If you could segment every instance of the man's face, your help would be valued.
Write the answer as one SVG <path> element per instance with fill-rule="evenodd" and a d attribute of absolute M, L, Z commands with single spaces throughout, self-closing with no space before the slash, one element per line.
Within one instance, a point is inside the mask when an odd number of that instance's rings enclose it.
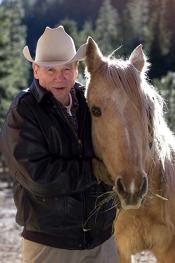
<path fill-rule="evenodd" d="M 74 85 L 78 74 L 77 63 L 70 63 L 72 64 L 61 65 L 52 67 L 48 67 L 38 66 L 37 64 L 33 64 L 33 68 L 34 76 L 39 82 L 40 86 L 52 93 L 55 98 L 64 105 L 68 105 L 69 101 L 69 93 L 71 89 Z"/>

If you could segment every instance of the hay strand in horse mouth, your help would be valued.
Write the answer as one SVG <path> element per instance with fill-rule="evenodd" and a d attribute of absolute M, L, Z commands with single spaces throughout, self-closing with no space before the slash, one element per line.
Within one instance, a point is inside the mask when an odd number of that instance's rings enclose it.
<path fill-rule="evenodd" d="M 168 198 L 162 196 L 158 194 L 154 193 L 150 191 L 149 192 L 151 195 L 161 199 L 165 201 L 168 201 Z"/>

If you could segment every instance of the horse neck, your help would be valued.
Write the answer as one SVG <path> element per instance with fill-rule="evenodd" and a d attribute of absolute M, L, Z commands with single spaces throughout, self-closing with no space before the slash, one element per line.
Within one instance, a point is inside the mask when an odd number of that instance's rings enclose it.
<path fill-rule="evenodd" d="M 164 160 L 161 160 L 160 155 L 159 157 L 157 153 L 152 154 L 147 161 L 147 169 L 146 171 L 148 175 L 149 187 L 149 191 L 155 194 L 158 194 L 169 199 L 170 198 L 174 197 L 175 199 L 175 153 L 173 150 L 172 153 L 172 157 L 171 159 L 168 155 Z"/>

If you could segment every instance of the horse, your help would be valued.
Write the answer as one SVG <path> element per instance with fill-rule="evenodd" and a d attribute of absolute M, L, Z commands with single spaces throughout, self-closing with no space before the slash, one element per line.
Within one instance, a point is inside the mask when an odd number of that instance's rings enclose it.
<path fill-rule="evenodd" d="M 99 161 L 103 162 L 107 171 L 107 176 L 112 181 L 113 191 L 118 198 L 120 205 L 115 222 L 115 234 L 120 263 L 130 263 L 132 255 L 144 250 L 148 250 L 152 252 L 159 263 L 175 263 L 175 139 L 165 120 L 164 111 L 164 101 L 149 80 L 147 74 L 149 63 L 141 44 L 134 49 L 128 59 L 110 57 L 105 57 L 95 41 L 90 36 L 87 41 L 86 51 L 87 91 L 87 100 L 92 118 L 92 137 L 95 153 Z M 103 174 L 100 179 L 103 180 Z"/>

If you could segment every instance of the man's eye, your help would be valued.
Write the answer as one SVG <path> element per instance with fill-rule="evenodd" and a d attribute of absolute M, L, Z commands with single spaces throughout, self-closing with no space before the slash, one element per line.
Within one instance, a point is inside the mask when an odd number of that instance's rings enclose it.
<path fill-rule="evenodd" d="M 49 72 L 53 72 L 53 68 L 49 68 L 47 69 Z"/>
<path fill-rule="evenodd" d="M 100 107 L 94 106 L 92 106 L 91 111 L 93 116 L 98 117 L 100 117 L 102 114 Z"/>

